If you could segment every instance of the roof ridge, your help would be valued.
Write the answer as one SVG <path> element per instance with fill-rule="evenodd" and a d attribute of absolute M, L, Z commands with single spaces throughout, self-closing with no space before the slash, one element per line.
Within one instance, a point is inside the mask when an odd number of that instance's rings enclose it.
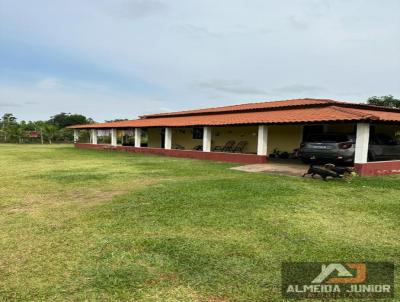
<path fill-rule="evenodd" d="M 329 107 L 333 108 L 332 109 L 346 113 L 354 115 L 358 117 L 374 119 L 374 120 L 378 120 L 379 118 L 379 117 L 372 114 L 365 114 L 361 112 L 359 112 L 356 108 L 348 107 L 343 107 L 334 105 Z"/>

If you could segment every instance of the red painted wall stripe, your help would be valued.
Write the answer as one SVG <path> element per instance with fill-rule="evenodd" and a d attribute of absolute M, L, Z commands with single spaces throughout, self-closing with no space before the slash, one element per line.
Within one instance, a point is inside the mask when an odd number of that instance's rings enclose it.
<path fill-rule="evenodd" d="M 354 164 L 354 167 L 357 173 L 362 176 L 376 176 L 383 175 L 396 174 L 400 174 L 400 161 L 382 161 L 378 162 L 371 162 L 360 164 Z"/>
<path fill-rule="evenodd" d="M 126 152 L 139 153 L 150 154 L 163 155 L 175 157 L 190 158 L 195 159 L 208 160 L 228 162 L 237 163 L 250 164 L 265 163 L 267 160 L 266 156 L 262 156 L 253 154 L 231 153 L 219 152 L 206 152 L 191 150 L 180 150 L 170 149 L 172 150 L 157 148 L 152 148 L 144 147 L 138 148 L 130 146 L 113 146 L 102 144 L 88 144 L 76 143 L 74 147 L 79 148 L 102 150 L 113 150 Z"/>

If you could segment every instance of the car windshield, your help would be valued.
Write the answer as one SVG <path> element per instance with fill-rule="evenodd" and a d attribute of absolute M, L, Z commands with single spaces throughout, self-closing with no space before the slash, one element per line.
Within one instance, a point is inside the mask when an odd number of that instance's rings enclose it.
<path fill-rule="evenodd" d="M 307 142 L 314 142 L 329 143 L 346 142 L 351 140 L 347 135 L 337 134 L 320 134 L 316 135 L 312 135 L 308 137 Z"/>

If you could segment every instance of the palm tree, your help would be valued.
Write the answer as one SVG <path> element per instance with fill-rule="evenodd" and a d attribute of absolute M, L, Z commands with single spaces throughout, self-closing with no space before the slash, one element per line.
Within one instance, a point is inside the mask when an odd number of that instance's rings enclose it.
<path fill-rule="evenodd" d="M 44 128 L 44 131 L 50 145 L 52 142 L 56 135 L 58 131 L 58 128 L 55 126 L 50 124 L 46 124 Z"/>
<path fill-rule="evenodd" d="M 42 121 L 36 121 L 35 123 L 34 121 L 34 126 L 36 131 L 39 131 L 40 134 L 41 144 L 44 144 L 44 134 L 46 126 L 46 123 Z"/>
<path fill-rule="evenodd" d="M 17 124 L 10 127 L 9 134 L 10 138 L 15 138 L 19 144 L 23 143 L 23 139 L 25 134 L 25 129 L 23 125 L 19 125 Z"/>

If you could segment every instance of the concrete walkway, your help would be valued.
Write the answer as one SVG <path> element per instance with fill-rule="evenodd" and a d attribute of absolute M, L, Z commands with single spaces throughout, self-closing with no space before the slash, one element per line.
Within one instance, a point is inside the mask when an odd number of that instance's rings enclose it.
<path fill-rule="evenodd" d="M 231 168 L 234 170 L 249 172 L 261 172 L 274 173 L 288 175 L 297 176 L 301 176 L 308 170 L 309 166 L 298 161 L 290 160 L 272 160 L 267 163 L 263 164 L 254 164 L 236 167 Z"/>

